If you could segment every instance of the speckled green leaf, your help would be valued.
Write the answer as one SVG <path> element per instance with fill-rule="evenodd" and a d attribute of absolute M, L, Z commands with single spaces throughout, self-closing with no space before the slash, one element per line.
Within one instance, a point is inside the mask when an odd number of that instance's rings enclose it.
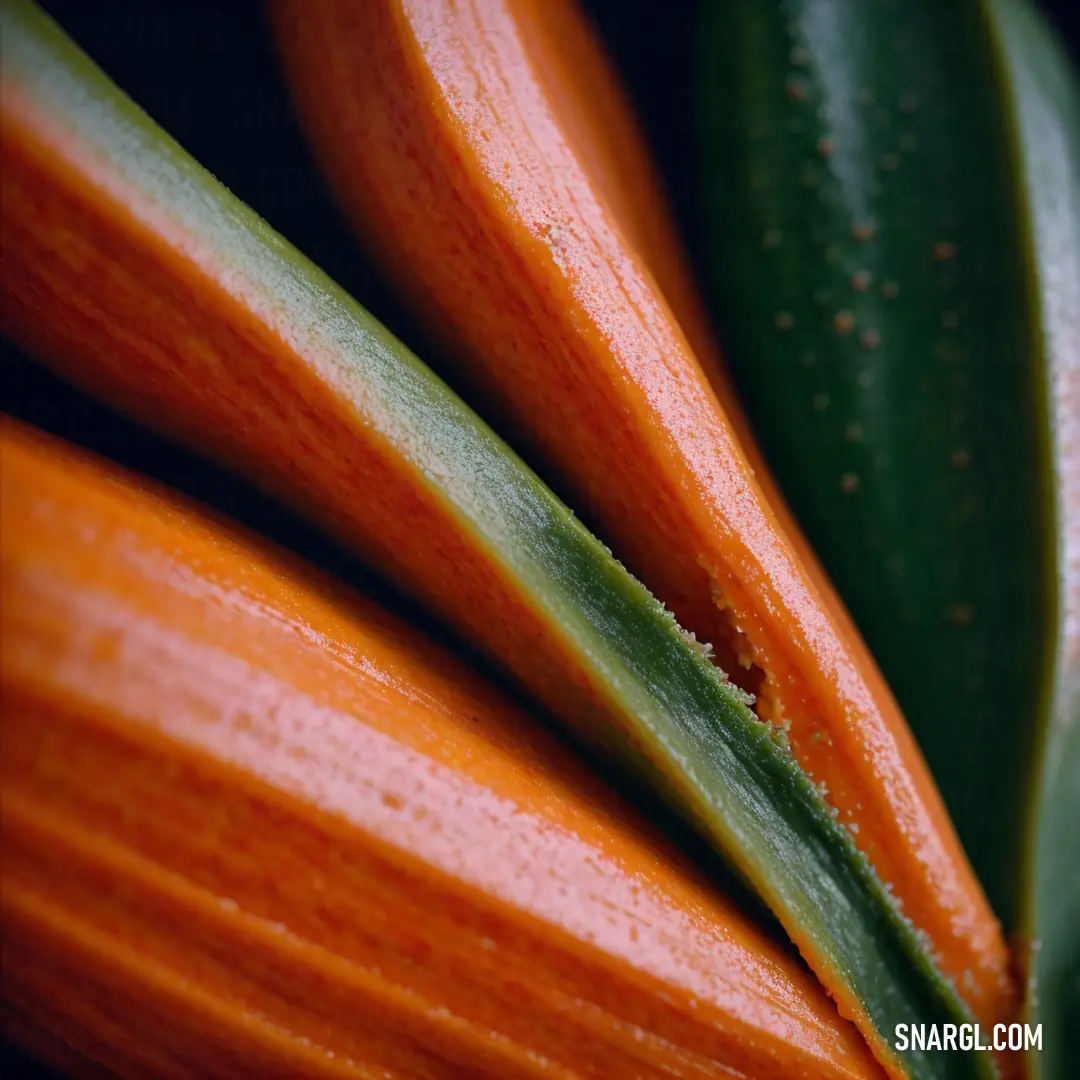
<path fill-rule="evenodd" d="M 1067 62 L 1046 27 L 1022 0 L 727 0 L 707 3 L 702 39 L 704 168 L 715 309 L 748 411 L 786 494 L 873 649 L 924 748 L 975 866 L 1008 929 L 1043 940 L 1033 966 L 1048 1047 L 1042 1064 L 1066 1061 L 1064 1013 L 1077 1014 L 1080 971 L 1080 750 L 1075 725 L 1078 709 L 1078 486 L 1080 475 L 1080 104 Z"/>

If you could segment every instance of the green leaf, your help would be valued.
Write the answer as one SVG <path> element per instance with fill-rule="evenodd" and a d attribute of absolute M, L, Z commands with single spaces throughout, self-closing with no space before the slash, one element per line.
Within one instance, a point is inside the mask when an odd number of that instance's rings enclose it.
<path fill-rule="evenodd" d="M 1034 1059 L 1055 1079 L 1080 1058 L 1073 1018 L 1080 1006 L 1080 657 L 1080 95 L 1061 48 L 1035 11 L 1021 0 L 789 0 L 776 4 L 731 0 L 706 5 L 702 87 L 704 162 L 715 304 L 748 411 L 782 487 L 885 672 L 926 754 L 975 867 L 1006 926 L 1039 946 L 1031 955 L 1032 1016 L 1044 1023 L 1045 1054 Z"/>
<path fill-rule="evenodd" d="M 1014 868 L 1034 744 L 1029 716 L 1048 683 L 1058 616 L 1054 597 L 1059 529 L 1051 471 L 1053 411 L 1042 322 L 1029 281 L 1039 260 L 1030 225 L 1030 193 L 1009 137 L 1009 107 L 987 7 L 976 0 L 788 0 L 775 6 L 738 0 L 707 6 L 703 95 L 706 173 L 716 298 L 734 370 L 770 462 L 893 687 L 930 761 L 973 862 L 1007 925 L 1015 926 L 1019 899 Z"/>
<path fill-rule="evenodd" d="M 1041 751 L 1028 821 L 1021 902 L 1021 947 L 1030 946 L 1028 1020 L 1043 1027 L 1043 1053 L 1031 1055 L 1032 1075 L 1057 1080 L 1073 1075 L 1080 1055 L 1080 893 L 1080 615 L 1080 90 L 1060 45 L 1033 9 L 1021 0 L 985 0 L 996 39 L 1011 146 L 1020 175 L 1028 243 L 1027 262 L 1033 319 L 1031 356 L 1042 360 L 1050 440 L 1048 468 L 1055 477 L 1053 614 L 1055 634 L 1047 645 L 1051 671 L 1034 696 Z"/>

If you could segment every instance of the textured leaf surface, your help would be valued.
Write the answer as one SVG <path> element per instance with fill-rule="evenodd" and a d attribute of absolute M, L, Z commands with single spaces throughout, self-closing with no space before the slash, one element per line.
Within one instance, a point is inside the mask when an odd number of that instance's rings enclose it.
<path fill-rule="evenodd" d="M 962 1020 L 964 1011 L 806 776 L 672 620 L 463 404 L 343 293 L 194 163 L 119 92 L 33 6 L 11 0 L 2 6 L 5 322 L 15 336 L 81 385 L 247 472 L 364 550 L 502 660 L 563 719 L 630 759 L 677 802 L 795 932 L 814 942 L 829 968 L 852 987 L 877 1031 L 888 1034 L 896 1022 Z M 981 1061 L 912 1056 L 905 1062 L 914 1076 L 980 1076 Z"/>
<path fill-rule="evenodd" d="M 1064 1016 L 1075 1013 L 1080 972 L 1080 846 L 1074 837 L 1080 774 L 1077 728 L 1080 652 L 1080 97 L 1059 45 L 1031 7 L 1019 0 L 897 3 L 892 0 L 790 0 L 775 6 L 738 1 L 709 6 L 703 44 L 705 165 L 715 266 L 715 297 L 728 333 L 731 359 L 769 460 L 898 696 L 934 770 L 970 854 L 998 910 L 1030 956 L 1034 1014 L 1043 1019 L 1047 1053 L 1036 1061 L 1054 1077 L 1078 1057 Z"/>

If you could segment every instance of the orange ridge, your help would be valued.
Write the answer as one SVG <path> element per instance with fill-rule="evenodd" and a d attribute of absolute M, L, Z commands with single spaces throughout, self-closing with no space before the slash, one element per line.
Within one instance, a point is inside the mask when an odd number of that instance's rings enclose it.
<path fill-rule="evenodd" d="M 573 3 L 562 0 L 278 0 L 272 6 L 280 53 L 318 157 L 355 225 L 453 354 L 474 396 L 627 565 L 698 639 L 712 643 L 717 663 L 758 697 L 758 715 L 786 730 L 796 757 L 823 789 L 909 919 L 925 934 L 939 966 L 984 1025 L 1013 1017 L 1015 993 L 1001 929 L 963 852 L 927 767 L 882 677 L 764 470 L 718 358 L 632 117 L 600 50 Z"/>
<path fill-rule="evenodd" d="M 9 420 L 0 424 L 0 695 L 5 1023 L 9 1034 L 70 1063 L 72 1052 L 129 1076 L 172 1078 L 213 1075 L 304 1078 L 544 1078 L 794 1076 L 848 1080 L 881 1075 L 858 1036 L 808 974 L 735 911 L 569 754 L 488 686 L 406 626 L 283 555 L 128 474 Z"/>

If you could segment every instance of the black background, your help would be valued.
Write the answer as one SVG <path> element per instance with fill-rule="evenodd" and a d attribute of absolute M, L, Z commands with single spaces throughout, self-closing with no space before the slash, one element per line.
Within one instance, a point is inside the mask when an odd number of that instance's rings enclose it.
<path fill-rule="evenodd" d="M 87 53 L 190 153 L 438 369 L 438 355 L 389 294 L 349 237 L 312 167 L 275 67 L 260 2 L 165 0 L 72 0 L 42 4 Z M 344 554 L 256 492 L 75 394 L 4 344 L 0 407 L 159 478 L 223 510 L 400 607 L 409 607 L 372 580 Z M 693 177 L 694 120 L 693 91 L 695 4 L 688 0 L 590 0 L 589 12 L 622 70 L 662 168 L 670 196 L 693 250 L 694 229 L 686 228 L 696 205 Z M 1080 1 L 1057 0 L 1043 5 L 1060 28 L 1076 60 L 1080 58 Z M 53 1076 L 9 1048 L 0 1048 L 5 1075 L 40 1080 Z"/>

